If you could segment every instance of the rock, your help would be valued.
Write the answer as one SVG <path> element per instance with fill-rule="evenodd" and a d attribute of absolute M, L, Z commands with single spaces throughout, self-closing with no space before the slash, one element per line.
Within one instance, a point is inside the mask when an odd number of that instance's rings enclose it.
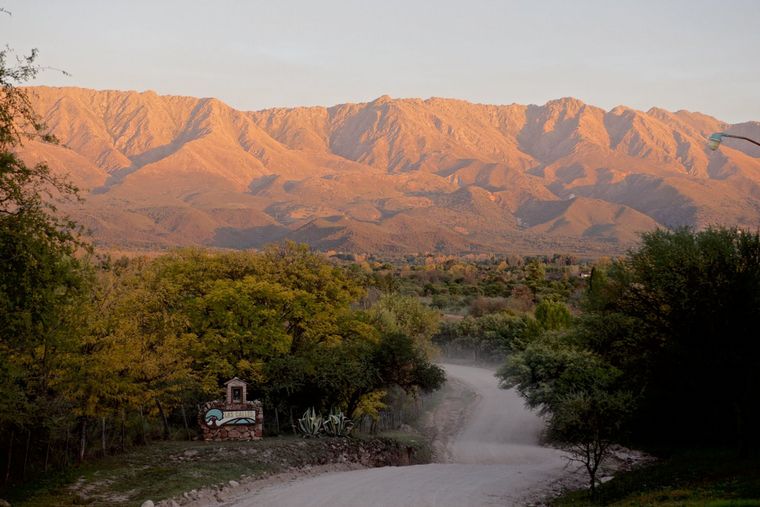
<path fill-rule="evenodd" d="M 145 500 L 141 505 L 141 507 L 155 507 L 155 505 L 153 501 L 151 500 Z"/>
<path fill-rule="evenodd" d="M 183 455 L 187 457 L 192 457 L 198 454 L 198 451 L 196 450 L 188 450 L 184 451 Z"/>
<path fill-rule="evenodd" d="M 89 498 L 81 494 L 77 494 L 73 500 L 73 504 L 78 505 L 87 505 L 94 502 L 94 498 Z"/>
<path fill-rule="evenodd" d="M 3 499 L 0 499 L 0 507 L 11 507 L 11 504 L 7 501 Z"/>
<path fill-rule="evenodd" d="M 238 482 L 234 480 L 230 480 L 229 483 L 230 486 L 233 487 L 238 487 L 240 485 L 239 482 Z"/>

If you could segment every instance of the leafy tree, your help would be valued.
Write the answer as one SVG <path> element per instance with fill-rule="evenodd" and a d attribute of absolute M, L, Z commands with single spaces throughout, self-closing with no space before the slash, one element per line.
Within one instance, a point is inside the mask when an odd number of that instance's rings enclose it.
<path fill-rule="evenodd" d="M 9 436 L 8 445 L 12 451 L 14 434 L 28 429 L 23 426 L 31 419 L 27 413 L 30 407 L 47 404 L 58 407 L 54 385 L 61 372 L 62 359 L 65 353 L 76 348 L 81 317 L 77 312 L 78 303 L 86 298 L 92 273 L 74 254 L 88 248 L 79 236 L 80 230 L 71 220 L 61 216 L 56 207 L 57 202 L 77 198 L 77 188 L 67 180 L 54 174 L 45 164 L 28 165 L 17 155 L 17 149 L 25 140 L 32 139 L 44 142 L 55 142 L 32 108 L 27 90 L 20 86 L 34 77 L 40 69 L 35 63 L 36 51 L 19 59 L 7 48 L 0 52 L 0 433 Z M 47 425 L 47 421 L 35 420 L 36 424 Z"/>
<path fill-rule="evenodd" d="M 419 349 L 429 356 L 434 355 L 435 351 L 431 339 L 438 329 L 440 316 L 438 312 L 427 307 L 415 297 L 395 294 L 386 294 L 370 309 L 369 313 L 376 326 L 385 333 L 400 333 L 412 338 Z"/>
<path fill-rule="evenodd" d="M 508 354 L 521 349 L 536 336 L 541 333 L 542 329 L 537 321 L 528 315 L 517 316 L 504 312 L 485 315 L 479 318 L 467 317 L 459 321 L 442 323 L 439 331 L 433 338 L 433 343 L 442 349 L 446 355 L 473 357 L 477 360 L 496 361 L 502 362 Z"/>
<path fill-rule="evenodd" d="M 213 376 L 214 383 L 236 375 L 252 380 L 260 381 L 264 378 L 260 367 L 266 359 L 290 351 L 293 339 L 286 326 L 287 320 L 299 317 L 303 318 L 309 307 L 303 300 L 310 297 L 305 291 L 289 289 L 278 284 L 248 276 L 241 280 L 218 280 L 211 285 L 209 291 L 195 300 L 191 306 L 192 328 L 199 338 L 200 349 L 197 355 L 199 363 L 204 364 L 201 370 Z"/>
<path fill-rule="evenodd" d="M 549 439 L 561 443 L 570 454 L 570 459 L 581 463 L 588 474 L 590 495 L 595 498 L 599 479 L 598 475 L 602 464 L 611 454 L 612 445 L 621 440 L 623 427 L 631 411 L 631 396 L 629 392 L 611 391 L 606 387 L 599 387 L 586 391 L 573 390 L 560 400 L 553 409 L 548 429 Z M 598 372 L 602 375 L 606 372 Z"/>
<path fill-rule="evenodd" d="M 711 228 L 698 233 L 685 229 L 674 231 L 659 230 L 643 235 L 642 247 L 608 270 L 608 280 L 596 305 L 602 314 L 621 314 L 640 329 L 637 341 L 629 341 L 628 354 L 636 369 L 629 372 L 644 393 L 642 405 L 637 415 L 635 435 L 641 440 L 709 444 L 733 441 L 744 452 L 760 448 L 760 440 L 752 429 L 760 426 L 760 410 L 756 401 L 760 391 L 760 378 L 756 366 L 760 345 L 756 337 L 756 325 L 760 316 L 760 238 L 758 234 L 730 228 Z M 704 410 L 705 400 L 710 400 L 710 410 Z"/>
<path fill-rule="evenodd" d="M 423 352 L 416 345 L 415 341 L 403 333 L 396 332 L 384 334 L 375 353 L 374 363 L 383 381 L 383 387 L 394 385 L 398 386 L 408 392 L 431 392 L 441 387 L 445 381 L 445 374 L 441 368 L 429 362 Z"/>
<path fill-rule="evenodd" d="M 546 282 L 546 267 L 544 263 L 534 259 L 527 264 L 525 268 L 525 277 L 526 283 L 533 293 L 535 295 Z"/>
<path fill-rule="evenodd" d="M 534 313 L 536 319 L 543 329 L 548 330 L 556 330 L 566 328 L 570 326 L 572 322 L 572 316 L 567 306 L 563 303 L 544 298 L 535 308 Z"/>
<path fill-rule="evenodd" d="M 598 465 L 612 442 L 631 442 L 638 445 L 659 446 L 735 444 L 742 453 L 759 450 L 760 442 L 754 429 L 760 426 L 760 410 L 756 401 L 760 392 L 760 378 L 755 367 L 760 348 L 755 329 L 760 313 L 760 235 L 736 229 L 712 228 L 697 233 L 686 229 L 644 233 L 641 247 L 603 269 L 594 269 L 585 305 L 587 313 L 565 330 L 544 332 L 507 360 L 499 374 L 505 387 L 515 386 L 532 407 L 539 407 L 549 416 L 549 435 L 568 446 L 588 469 L 593 490 Z"/>
<path fill-rule="evenodd" d="M 588 474 L 591 493 L 595 495 L 600 464 L 608 457 L 613 443 L 621 441 L 624 437 L 624 429 L 632 409 L 634 398 L 623 379 L 623 372 L 589 349 L 586 336 L 582 331 L 571 330 L 560 333 L 545 333 L 527 345 L 523 350 L 509 356 L 498 374 L 503 388 L 515 388 L 526 400 L 528 405 L 546 415 L 548 420 L 548 437 L 569 451 L 571 459 L 582 463 Z"/>

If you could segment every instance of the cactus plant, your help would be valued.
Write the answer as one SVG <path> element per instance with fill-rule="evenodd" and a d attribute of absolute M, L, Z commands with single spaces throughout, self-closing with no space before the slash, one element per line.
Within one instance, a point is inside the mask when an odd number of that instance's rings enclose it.
<path fill-rule="evenodd" d="M 323 430 L 323 419 L 321 415 L 316 413 L 313 407 L 310 407 L 303 415 L 303 417 L 298 420 L 298 429 L 304 438 L 317 437 Z"/>
<path fill-rule="evenodd" d="M 349 435 L 353 428 L 353 421 L 344 415 L 340 409 L 333 409 L 323 422 L 324 431 L 328 436 L 345 437 Z"/>

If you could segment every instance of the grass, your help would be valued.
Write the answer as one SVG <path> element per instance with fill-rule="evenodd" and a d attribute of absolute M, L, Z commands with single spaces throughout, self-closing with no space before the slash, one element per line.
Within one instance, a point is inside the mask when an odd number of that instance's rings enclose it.
<path fill-rule="evenodd" d="M 429 448 L 423 440 L 412 435 L 398 433 L 372 438 L 341 439 L 325 438 L 304 440 L 296 436 L 268 438 L 255 442 L 161 442 L 134 449 L 124 454 L 103 458 L 25 485 L 0 495 L 10 501 L 14 507 L 41 507 L 80 504 L 85 503 L 92 506 L 137 505 L 148 499 L 156 501 L 173 497 L 192 490 L 224 484 L 232 480 L 260 477 L 290 468 L 338 462 L 348 456 L 367 455 L 366 450 L 371 449 L 374 454 L 386 456 L 393 461 L 402 449 L 410 449 L 414 462 L 422 462 L 429 453 Z"/>
<path fill-rule="evenodd" d="M 760 507 L 760 458 L 739 459 L 729 450 L 693 450 L 679 452 L 647 466 L 619 475 L 599 488 L 597 501 L 592 503 L 586 491 L 569 493 L 557 499 L 551 504 L 555 507 L 564 507 L 594 505 L 608 505 L 618 507 L 647 506 L 686 507 L 692 506 L 709 507 Z"/>
<path fill-rule="evenodd" d="M 93 500 L 90 505 L 138 504 L 143 500 L 169 497 L 207 485 L 219 484 L 243 476 L 255 476 L 277 471 L 278 465 L 249 458 L 245 455 L 282 443 L 283 438 L 258 442 L 222 443 L 188 442 L 163 442 L 137 448 L 125 454 L 97 460 L 56 475 L 48 479 L 33 482 L 11 492 L 9 499 L 14 506 L 47 506 L 80 503 L 83 496 Z"/>

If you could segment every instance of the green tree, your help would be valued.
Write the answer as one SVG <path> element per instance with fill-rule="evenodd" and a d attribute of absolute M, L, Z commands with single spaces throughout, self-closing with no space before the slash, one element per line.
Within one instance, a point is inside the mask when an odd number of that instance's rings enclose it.
<path fill-rule="evenodd" d="M 429 356 L 434 355 L 436 351 L 431 341 L 432 336 L 438 331 L 440 316 L 438 312 L 427 307 L 415 297 L 396 294 L 385 294 L 380 299 L 368 312 L 376 326 L 384 333 L 400 333 L 412 338 L 419 349 Z"/>
<path fill-rule="evenodd" d="M 566 328 L 570 326 L 572 322 L 572 316 L 568 308 L 564 303 L 555 301 L 548 299 L 543 299 L 535 308 L 534 313 L 536 319 L 543 329 L 548 330 L 556 330 Z"/>
<path fill-rule="evenodd" d="M 570 446 L 593 477 L 611 441 L 651 446 L 708 446 L 734 444 L 743 453 L 760 450 L 760 442 L 754 429 L 760 426 L 760 410 L 756 401 L 760 393 L 760 376 L 755 368 L 760 347 L 754 326 L 760 317 L 760 234 L 727 228 L 711 228 L 697 233 L 687 229 L 644 233 L 641 247 L 594 274 L 585 304 L 586 314 L 574 321 L 569 329 L 545 332 L 509 358 L 499 374 L 505 386 L 515 386 L 532 407 L 540 407 L 548 416 L 551 437 Z"/>
<path fill-rule="evenodd" d="M 544 263 L 539 261 L 540 260 L 532 259 L 525 267 L 525 275 L 526 285 L 530 288 L 535 296 L 546 283 L 546 267 Z"/>
<path fill-rule="evenodd" d="M 581 329 L 572 329 L 559 333 L 555 332 L 545 333 L 530 343 L 522 350 L 509 356 L 497 374 L 503 388 L 515 388 L 525 398 L 528 405 L 547 416 L 548 435 L 551 440 L 569 451 L 571 460 L 581 462 L 588 474 L 591 494 L 595 497 L 599 467 L 610 454 L 611 446 L 625 438 L 625 427 L 629 419 L 635 400 L 626 383 L 622 371 L 591 350 L 587 341 L 588 336 Z"/>
<path fill-rule="evenodd" d="M 77 332 L 82 322 L 76 307 L 87 295 L 92 273 L 74 254 L 87 249 L 76 224 L 60 214 L 56 207 L 58 202 L 77 198 L 77 188 L 67 180 L 54 174 L 45 164 L 27 165 L 17 154 L 18 147 L 29 138 L 47 143 L 54 141 L 33 109 L 26 89 L 20 86 L 34 77 L 40 69 L 35 63 L 36 51 L 18 60 L 9 49 L 0 52 L 0 433 L 8 438 L 8 446 L 13 449 L 14 434 L 31 431 L 23 426 L 29 421 L 48 426 L 47 421 L 40 421 L 26 412 L 30 407 L 44 405 L 59 407 L 57 393 L 52 389 L 61 373 L 62 360 L 66 353 L 76 348 L 79 336 Z M 3 452 L 3 457 L 8 456 L 7 469 L 11 470 L 12 453 Z M 8 64 L 15 59 L 17 64 Z"/>
<path fill-rule="evenodd" d="M 608 281 L 598 305 L 603 315 L 618 314 L 634 322 L 640 331 L 635 341 L 626 338 L 627 332 L 613 338 L 628 344 L 628 356 L 634 358 L 637 371 L 629 371 L 644 393 L 643 402 L 636 421 L 636 434 L 641 440 L 709 444 L 734 442 L 743 452 L 760 448 L 760 440 L 753 428 L 760 427 L 760 408 L 756 402 L 760 392 L 760 376 L 755 364 L 760 351 L 756 328 L 760 315 L 760 235 L 737 229 L 719 227 L 696 232 L 686 229 L 671 231 L 659 230 L 643 235 L 642 246 L 608 270 Z M 709 411 L 704 408 L 705 400 L 711 400 Z"/>

